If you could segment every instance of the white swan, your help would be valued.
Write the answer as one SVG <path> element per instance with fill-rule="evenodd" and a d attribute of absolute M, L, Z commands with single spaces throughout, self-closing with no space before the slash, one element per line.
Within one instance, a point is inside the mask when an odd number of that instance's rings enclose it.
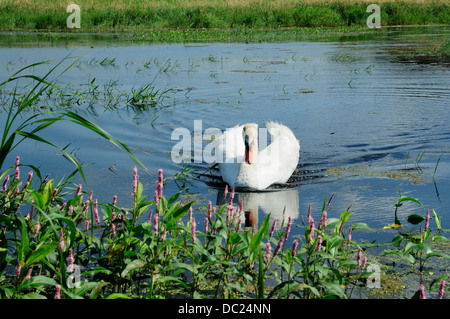
<path fill-rule="evenodd" d="M 232 187 L 240 187 L 249 188 L 257 190 L 263 190 L 273 184 L 278 183 L 282 184 L 286 183 L 298 164 L 300 148 L 299 142 L 289 128 L 276 122 L 267 122 L 266 127 L 271 136 L 271 144 L 265 142 L 264 136 L 258 137 L 258 128 L 257 124 L 252 123 L 236 126 L 225 131 L 217 141 L 216 150 L 216 160 L 219 165 L 223 180 Z M 262 150 L 258 149 L 261 142 Z M 266 132 L 260 129 L 261 132 Z"/>

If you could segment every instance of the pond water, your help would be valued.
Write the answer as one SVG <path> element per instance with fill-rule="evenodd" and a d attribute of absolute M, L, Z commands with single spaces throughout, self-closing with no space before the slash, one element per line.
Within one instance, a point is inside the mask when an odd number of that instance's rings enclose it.
<path fill-rule="evenodd" d="M 423 63 L 410 53 L 412 49 L 441 44 L 449 35 L 448 28 L 418 34 L 393 31 L 382 36 L 363 39 L 349 36 L 334 40 L 286 43 L 216 43 L 160 44 L 116 40 L 112 37 L 39 41 L 25 38 L 12 41 L 4 33 L 0 38 L 0 76 L 2 81 L 29 64 L 50 59 L 61 59 L 68 55 L 81 57 L 78 62 L 58 78 L 57 84 L 68 91 L 81 91 L 94 98 L 94 102 L 87 100 L 69 105 L 133 149 L 140 160 L 149 168 L 149 172 L 140 171 L 140 178 L 149 196 L 153 194 L 158 169 L 162 168 L 166 177 L 173 177 L 184 166 L 171 160 L 170 151 L 180 141 L 170 138 L 174 128 L 185 128 L 194 133 L 194 121 L 201 120 L 201 129 L 218 128 L 222 130 L 240 123 L 253 122 L 263 125 L 265 121 L 277 121 L 289 127 L 300 141 L 301 148 L 298 168 L 287 185 L 265 192 L 237 193 L 237 199 L 243 198 L 245 206 L 258 212 L 259 222 L 271 211 L 273 218 L 281 218 L 284 206 L 296 225 L 300 225 L 311 203 L 314 219 L 319 219 L 324 196 L 335 194 L 328 213 L 328 217 L 337 217 L 351 205 L 350 223 L 365 222 L 376 232 L 361 231 L 353 235 L 367 240 L 390 241 L 398 230 L 383 230 L 384 226 L 394 223 L 394 203 L 402 194 L 417 198 L 430 210 L 434 209 L 441 216 L 444 228 L 450 228 L 449 199 L 450 183 L 450 107 L 450 67 L 444 63 Z M 89 188 L 100 201 L 110 201 L 116 193 L 122 206 L 130 204 L 133 160 L 97 136 L 66 122 L 48 129 L 43 136 L 61 147 L 67 145 L 82 162 L 95 164 L 85 168 Z M 42 144 L 28 141 L 16 150 L 6 162 L 6 166 L 13 165 L 15 155 L 20 155 L 23 163 L 39 166 L 43 174 L 59 179 L 73 170 L 73 166 L 54 150 Z M 185 184 L 184 200 L 199 199 L 201 204 L 220 201 L 224 189 L 217 172 L 206 163 L 192 163 L 197 172 Z M 125 104 L 131 92 L 149 84 L 160 99 L 145 108 Z M 406 204 L 398 210 L 398 218 L 408 227 L 405 216 L 415 213 L 424 215 L 425 211 L 418 204 Z M 170 179 L 165 190 L 166 196 L 177 192 L 183 184 Z M 34 74 L 43 75 L 55 63 L 33 68 Z"/>

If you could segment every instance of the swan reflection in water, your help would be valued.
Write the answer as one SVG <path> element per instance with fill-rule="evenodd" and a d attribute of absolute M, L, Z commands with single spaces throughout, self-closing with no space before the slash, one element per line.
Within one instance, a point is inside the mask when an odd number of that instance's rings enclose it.
<path fill-rule="evenodd" d="M 241 203 L 244 216 L 242 216 L 242 222 L 244 227 L 253 227 L 258 228 L 259 212 L 265 215 L 260 217 L 264 219 L 268 213 L 270 216 L 269 221 L 271 226 L 275 218 L 277 221 L 277 227 L 280 227 L 284 217 L 286 226 L 286 224 L 289 217 L 293 220 L 297 219 L 299 215 L 299 196 L 298 189 L 285 189 L 281 190 L 260 192 L 235 192 L 233 200 L 233 205 L 234 211 L 240 211 Z M 221 205 L 228 202 L 230 194 L 225 198 L 226 193 L 223 191 L 219 191 L 217 195 L 217 204 Z"/>

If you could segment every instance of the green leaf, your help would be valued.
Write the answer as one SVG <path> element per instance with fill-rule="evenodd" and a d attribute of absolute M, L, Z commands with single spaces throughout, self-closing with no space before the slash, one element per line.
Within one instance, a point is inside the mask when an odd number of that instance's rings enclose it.
<path fill-rule="evenodd" d="M 401 196 L 400 200 L 399 198 L 398 204 L 399 204 L 405 201 L 412 201 L 418 204 L 423 207 L 422 203 L 418 200 L 414 198 L 406 196 Z"/>
<path fill-rule="evenodd" d="M 428 254 L 427 254 L 426 258 L 429 259 L 427 258 L 434 257 L 441 257 L 445 258 L 450 259 L 450 256 L 447 254 L 440 252 L 436 252 Z"/>
<path fill-rule="evenodd" d="M 25 266 L 28 266 L 34 263 L 39 261 L 49 254 L 50 253 L 55 250 L 58 245 L 58 243 L 54 243 L 50 244 L 41 246 L 34 252 L 30 255 L 26 261 Z"/>
<path fill-rule="evenodd" d="M 42 276 L 34 276 L 29 279 L 23 282 L 20 286 L 21 289 L 35 288 L 48 285 L 53 286 L 55 286 L 59 284 L 53 279 L 48 277 Z"/>
<path fill-rule="evenodd" d="M 423 221 L 424 219 L 425 221 L 425 218 L 421 216 L 416 214 L 413 214 L 406 217 L 406 218 L 409 223 L 413 224 L 417 224 Z"/>
<path fill-rule="evenodd" d="M 22 218 L 20 218 L 21 225 L 20 226 L 21 236 L 21 240 L 20 245 L 18 251 L 18 261 L 21 266 L 25 266 L 25 259 L 28 253 L 29 247 L 29 240 L 27 226 L 25 220 Z"/>
<path fill-rule="evenodd" d="M 352 231 L 360 229 L 363 229 L 373 231 L 373 229 L 369 227 L 366 223 L 356 223 L 351 225 L 352 229 Z"/>
<path fill-rule="evenodd" d="M 120 293 L 114 293 L 106 297 L 106 299 L 130 299 L 132 298 L 124 294 Z"/>
<path fill-rule="evenodd" d="M 121 277 L 125 278 L 127 275 L 144 267 L 146 263 L 143 260 L 137 259 L 129 263 L 123 271 L 122 270 Z"/>
<path fill-rule="evenodd" d="M 262 240 L 267 233 L 269 228 L 269 220 L 270 214 L 268 214 L 261 224 L 260 230 L 253 236 L 250 242 L 249 249 L 250 247 L 250 255 L 252 255 L 257 251 L 260 249 L 260 244 Z"/>

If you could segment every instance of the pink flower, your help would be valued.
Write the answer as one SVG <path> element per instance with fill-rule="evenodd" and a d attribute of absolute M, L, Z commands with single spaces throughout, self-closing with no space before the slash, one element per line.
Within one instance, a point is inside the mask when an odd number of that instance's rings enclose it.
<path fill-rule="evenodd" d="M 61 292 L 61 287 L 62 286 L 58 285 L 56 287 L 56 292 L 54 298 L 55 299 L 61 299 L 60 290 Z"/>
<path fill-rule="evenodd" d="M 151 222 L 152 218 L 153 210 L 150 210 L 149 217 L 148 218 L 148 222 Z"/>
<path fill-rule="evenodd" d="M 308 209 L 307 218 L 307 224 L 310 224 L 311 222 L 311 204 L 310 204 Z"/>
<path fill-rule="evenodd" d="M 90 223 L 89 219 L 86 219 L 85 230 L 86 233 L 89 229 L 89 225 Z"/>
<path fill-rule="evenodd" d="M 207 217 L 205 217 L 205 226 L 204 224 L 205 228 L 205 233 L 209 232 L 208 231 L 209 222 L 209 218 Z"/>
<path fill-rule="evenodd" d="M 164 228 L 163 232 L 161 236 L 161 241 L 164 241 L 166 238 L 166 226 L 164 226 Z"/>
<path fill-rule="evenodd" d="M 284 240 L 287 241 L 291 228 L 292 222 L 292 218 L 293 217 L 289 216 L 288 221 L 288 223 L 285 236 Z"/>
<path fill-rule="evenodd" d="M 54 201 L 56 196 L 57 193 L 58 195 L 58 190 L 56 187 L 53 191 L 51 200 Z"/>
<path fill-rule="evenodd" d="M 278 242 L 277 246 L 274 252 L 274 257 L 280 252 L 284 239 L 284 237 L 280 237 L 279 241 Z"/>
<path fill-rule="evenodd" d="M 314 236 L 314 220 L 311 216 L 310 221 L 310 228 L 309 241 L 311 242 L 313 240 Z"/>
<path fill-rule="evenodd" d="M 326 224 L 327 212 L 325 211 L 323 211 L 320 222 L 319 221 L 319 225 L 318 228 L 322 228 L 323 226 L 324 230 L 326 228 Z"/>
<path fill-rule="evenodd" d="M 192 242 L 195 243 L 196 239 L 196 234 L 195 236 L 196 229 L 196 225 L 195 218 L 192 218 L 191 228 L 191 232 Z"/>
<path fill-rule="evenodd" d="M 351 236 L 352 230 L 352 229 L 350 226 L 348 234 L 347 243 L 350 244 L 352 235 Z"/>
<path fill-rule="evenodd" d="M 274 219 L 271 230 L 270 229 L 269 237 L 272 237 L 277 223 L 277 219 Z"/>
<path fill-rule="evenodd" d="M 359 248 L 358 246 L 357 261 L 357 267 L 359 268 L 361 264 L 362 251 L 360 246 Z"/>
<path fill-rule="evenodd" d="M 158 189 L 155 189 L 154 198 L 156 206 L 157 204 L 158 206 L 159 202 Z"/>
<path fill-rule="evenodd" d="M 159 214 L 160 213 L 156 212 L 154 218 L 154 232 L 157 233 L 158 233 L 159 229 Z"/>
<path fill-rule="evenodd" d="M 231 192 L 230 194 L 229 205 L 232 205 L 235 193 L 235 188 L 233 187 Z"/>
<path fill-rule="evenodd" d="M 33 176 L 33 171 L 30 171 L 28 175 L 28 177 L 23 188 L 23 190 L 27 189 L 30 183 Z"/>
<path fill-rule="evenodd" d="M 426 299 L 424 288 L 424 286 L 425 285 L 421 284 L 419 289 L 420 293 L 420 299 Z"/>
<path fill-rule="evenodd" d="M 117 195 L 114 195 L 112 203 L 113 206 L 116 206 L 117 202 Z"/>
<path fill-rule="evenodd" d="M 328 202 L 327 205 L 328 207 L 330 205 L 335 194 L 336 193 L 333 193 Z"/>
<path fill-rule="evenodd" d="M 82 186 L 83 185 L 79 184 L 77 190 L 75 194 L 75 198 L 76 197 L 82 194 Z"/>
<path fill-rule="evenodd" d="M 439 293 L 438 299 L 442 299 L 444 294 L 445 280 L 441 280 L 440 284 Z"/>
<path fill-rule="evenodd" d="M 97 224 L 100 224 L 100 220 L 98 210 L 98 202 L 96 198 L 94 201 L 94 214 L 96 221 Z"/>
<path fill-rule="evenodd" d="M 367 258 L 368 257 L 364 256 L 363 259 L 361 268 L 364 269 L 366 268 Z"/>
<path fill-rule="evenodd" d="M 158 197 L 161 198 L 162 198 L 163 194 L 163 183 L 164 185 L 163 178 L 163 170 L 161 169 L 159 169 L 158 174 L 158 182 L 157 186 L 158 192 Z"/>
<path fill-rule="evenodd" d="M 16 180 L 19 180 L 20 176 L 20 170 L 19 168 L 20 158 L 21 157 L 17 156 L 15 162 L 15 176 Z"/>
<path fill-rule="evenodd" d="M 73 272 L 74 268 L 74 262 L 73 249 L 71 248 L 70 247 L 68 260 L 69 262 L 68 271 L 71 272 Z"/>
<path fill-rule="evenodd" d="M 65 244 L 64 237 L 64 232 L 62 228 L 60 231 L 60 240 L 59 247 L 61 251 L 64 249 Z"/>
<path fill-rule="evenodd" d="M 26 278 L 25 276 L 25 280 L 29 280 L 31 278 L 32 268 L 30 268 L 27 273 Z"/>
<path fill-rule="evenodd" d="M 33 237 L 36 237 L 40 229 L 40 223 L 41 222 L 37 221 L 36 225 L 35 225 Z"/>
<path fill-rule="evenodd" d="M 317 244 L 315 250 L 316 251 L 321 251 L 322 242 L 322 238 L 321 235 L 319 235 L 317 240 Z"/>
<path fill-rule="evenodd" d="M 138 185 L 138 183 L 137 168 L 138 167 L 134 166 L 133 171 L 133 194 L 136 194 L 137 189 Z"/>
<path fill-rule="evenodd" d="M 16 274 L 17 278 L 19 278 L 21 273 L 21 268 L 22 268 L 20 264 L 21 263 L 18 263 L 16 269 Z"/>
<path fill-rule="evenodd" d="M 193 210 L 192 206 L 190 206 L 188 212 L 188 216 L 190 222 L 192 220 Z"/>
<path fill-rule="evenodd" d="M 296 254 L 296 252 L 298 245 L 298 240 L 294 240 L 292 250 L 292 258 L 294 258 Z"/>
<path fill-rule="evenodd" d="M 269 263 L 271 254 L 271 246 L 269 242 L 266 245 L 266 263 Z"/>
<path fill-rule="evenodd" d="M 11 176 L 7 175 L 3 183 L 3 192 L 6 192 L 7 190 L 7 184 L 10 178 L 10 177 Z"/>
<path fill-rule="evenodd" d="M 429 210 L 427 210 L 426 216 L 424 229 L 425 231 L 429 228 L 429 224 L 430 216 Z"/>
<path fill-rule="evenodd" d="M 227 196 L 228 192 L 228 185 L 225 185 L 224 196 L 224 200 Z"/>
<path fill-rule="evenodd" d="M 69 208 L 69 216 L 72 216 L 73 212 L 73 208 L 74 210 L 73 205 L 70 205 Z"/>

